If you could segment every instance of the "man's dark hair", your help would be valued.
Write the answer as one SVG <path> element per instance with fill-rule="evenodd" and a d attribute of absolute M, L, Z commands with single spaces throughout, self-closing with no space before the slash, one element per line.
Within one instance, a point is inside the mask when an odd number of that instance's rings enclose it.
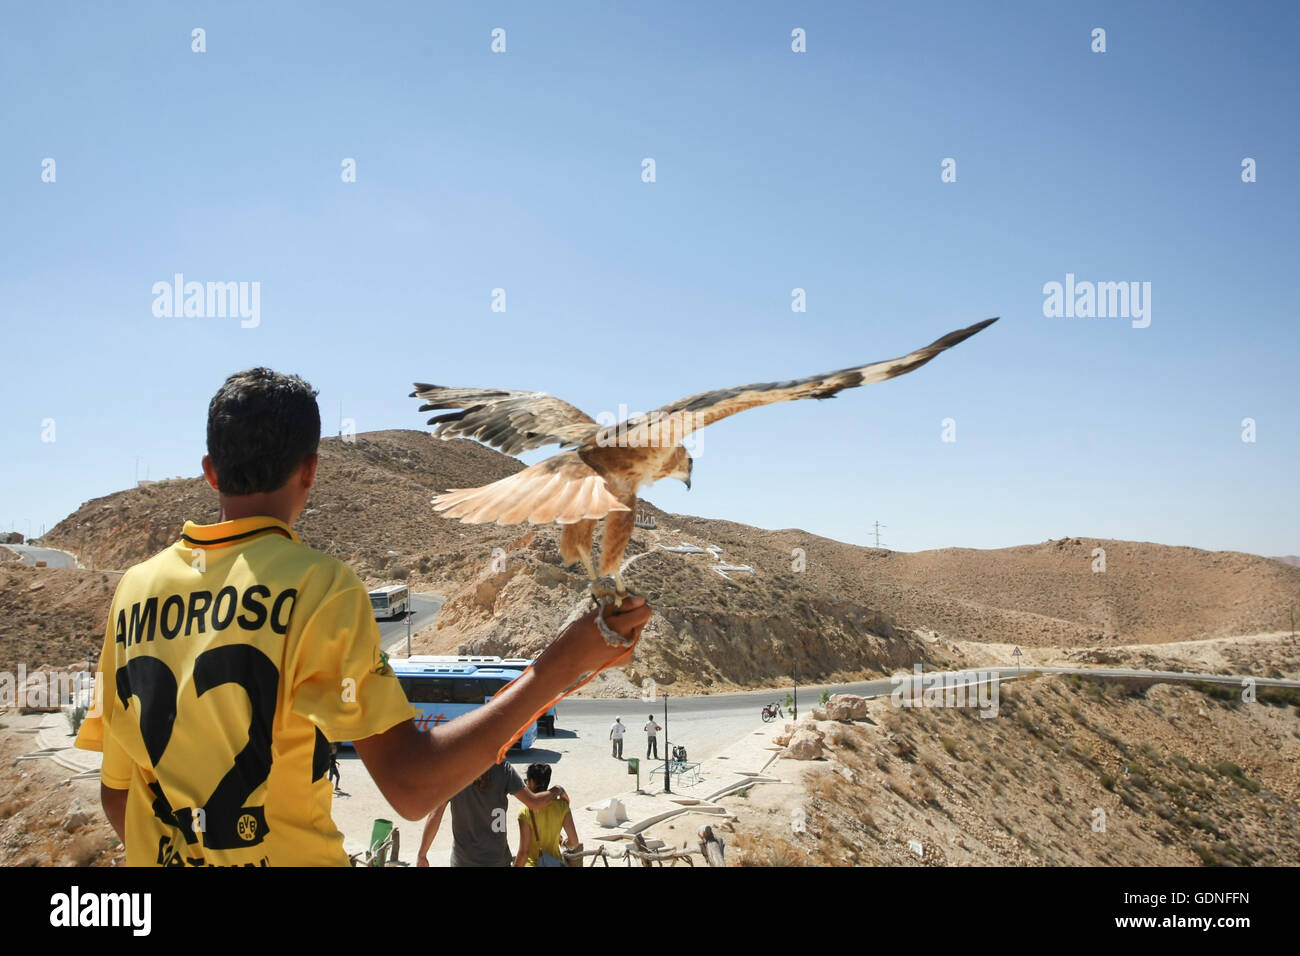
<path fill-rule="evenodd" d="M 540 790 L 545 790 L 549 788 L 552 770 L 548 764 L 538 762 L 528 765 L 526 773 L 527 778 L 537 784 Z"/>
<path fill-rule="evenodd" d="M 317 392 L 302 378 L 258 367 L 231 375 L 210 401 L 207 425 L 207 448 L 217 474 L 219 492 L 233 496 L 272 492 L 282 487 L 307 458 L 317 452 L 320 438 L 320 417 L 316 399 Z"/>

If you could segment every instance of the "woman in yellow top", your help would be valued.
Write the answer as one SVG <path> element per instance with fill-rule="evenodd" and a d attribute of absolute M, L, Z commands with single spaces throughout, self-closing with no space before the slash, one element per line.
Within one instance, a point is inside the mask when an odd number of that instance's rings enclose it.
<path fill-rule="evenodd" d="M 520 830 L 519 847 L 513 864 L 517 867 L 527 867 L 563 865 L 560 847 L 560 833 L 565 833 L 565 845 L 571 848 L 580 845 L 567 799 L 556 799 L 540 810 L 521 809 L 518 817 Z M 551 766 L 541 763 L 534 763 L 527 768 L 525 784 L 528 790 L 534 793 L 544 793 L 550 788 Z M 548 855 L 551 859 L 538 864 L 543 854 Z"/>

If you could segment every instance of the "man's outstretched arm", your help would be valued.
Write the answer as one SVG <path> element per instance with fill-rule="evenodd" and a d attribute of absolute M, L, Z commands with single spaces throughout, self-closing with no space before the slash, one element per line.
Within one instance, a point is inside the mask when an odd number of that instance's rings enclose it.
<path fill-rule="evenodd" d="M 606 643 L 595 622 L 596 613 L 604 613 L 606 624 L 629 641 L 638 637 L 653 613 L 642 598 L 628 596 L 616 610 L 611 604 L 588 613 L 570 625 L 528 670 L 490 702 L 440 727 L 422 732 L 409 719 L 380 734 L 354 741 L 354 746 L 386 799 L 402 817 L 415 821 L 456 794 L 496 761 L 499 752 L 531 717 L 585 676 L 598 670 L 620 652 Z"/>

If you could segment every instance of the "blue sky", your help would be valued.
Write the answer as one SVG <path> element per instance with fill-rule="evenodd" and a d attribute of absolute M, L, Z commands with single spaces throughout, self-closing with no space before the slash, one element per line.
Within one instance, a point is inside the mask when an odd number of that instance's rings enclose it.
<path fill-rule="evenodd" d="M 1298 7 L 1279 2 L 1244 13 L 1223 4 L 708 4 L 222 4 L 10 5 L 0 43 L 4 138 L 0 152 L 1 526 L 34 531 L 136 478 L 199 474 L 207 400 L 229 372 L 259 364 L 302 374 L 318 388 L 327 435 L 341 412 L 361 430 L 422 427 L 410 382 L 545 389 L 593 413 L 648 409 L 696 390 L 793 377 L 895 356 L 992 314 L 1003 321 L 913 374 L 836 398 L 751 410 L 704 432 L 692 491 L 666 481 L 647 496 L 666 509 L 867 543 L 873 520 L 894 549 L 1009 546 L 1073 534 L 1275 554 L 1300 553 L 1296 277 Z M 1043 286 L 1071 273 L 1081 280 L 1151 282 L 1150 327 L 1121 318 L 1045 318 Z M 259 325 L 227 317 L 155 317 L 153 286 L 181 272 L 187 281 L 260 282 Z M 1242 183 L 1242 158 L 1256 160 L 1258 181 Z M 1106 29 L 1106 53 L 1090 51 L 1093 28 Z M 191 52 L 192 28 L 206 30 L 206 53 Z M 791 52 L 793 28 L 806 30 L 807 53 Z M 957 182 L 940 182 L 941 161 L 955 159 Z M 806 289 L 807 312 L 791 311 L 792 289 Z M 341 182 L 343 159 L 356 159 L 357 182 Z M 506 289 L 506 312 L 491 312 L 492 289 Z M 1256 442 L 1242 442 L 1242 419 L 1256 420 Z M 940 441 L 944 418 L 956 421 L 956 442 Z M 496 27 L 506 30 L 506 52 L 489 49 Z M 643 158 L 655 159 L 656 182 L 642 182 Z M 41 182 L 44 159 L 55 159 L 56 182 Z"/>

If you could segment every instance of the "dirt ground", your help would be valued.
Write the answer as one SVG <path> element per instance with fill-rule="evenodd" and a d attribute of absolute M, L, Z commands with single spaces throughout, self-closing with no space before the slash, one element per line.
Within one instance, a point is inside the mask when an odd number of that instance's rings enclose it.
<path fill-rule="evenodd" d="M 121 865 L 125 855 L 100 807 L 98 778 L 67 781 L 74 773 L 46 758 L 14 762 L 18 757 L 39 748 L 35 732 L 46 714 L 22 714 L 12 711 L 0 711 L 0 866 L 98 866 Z"/>

